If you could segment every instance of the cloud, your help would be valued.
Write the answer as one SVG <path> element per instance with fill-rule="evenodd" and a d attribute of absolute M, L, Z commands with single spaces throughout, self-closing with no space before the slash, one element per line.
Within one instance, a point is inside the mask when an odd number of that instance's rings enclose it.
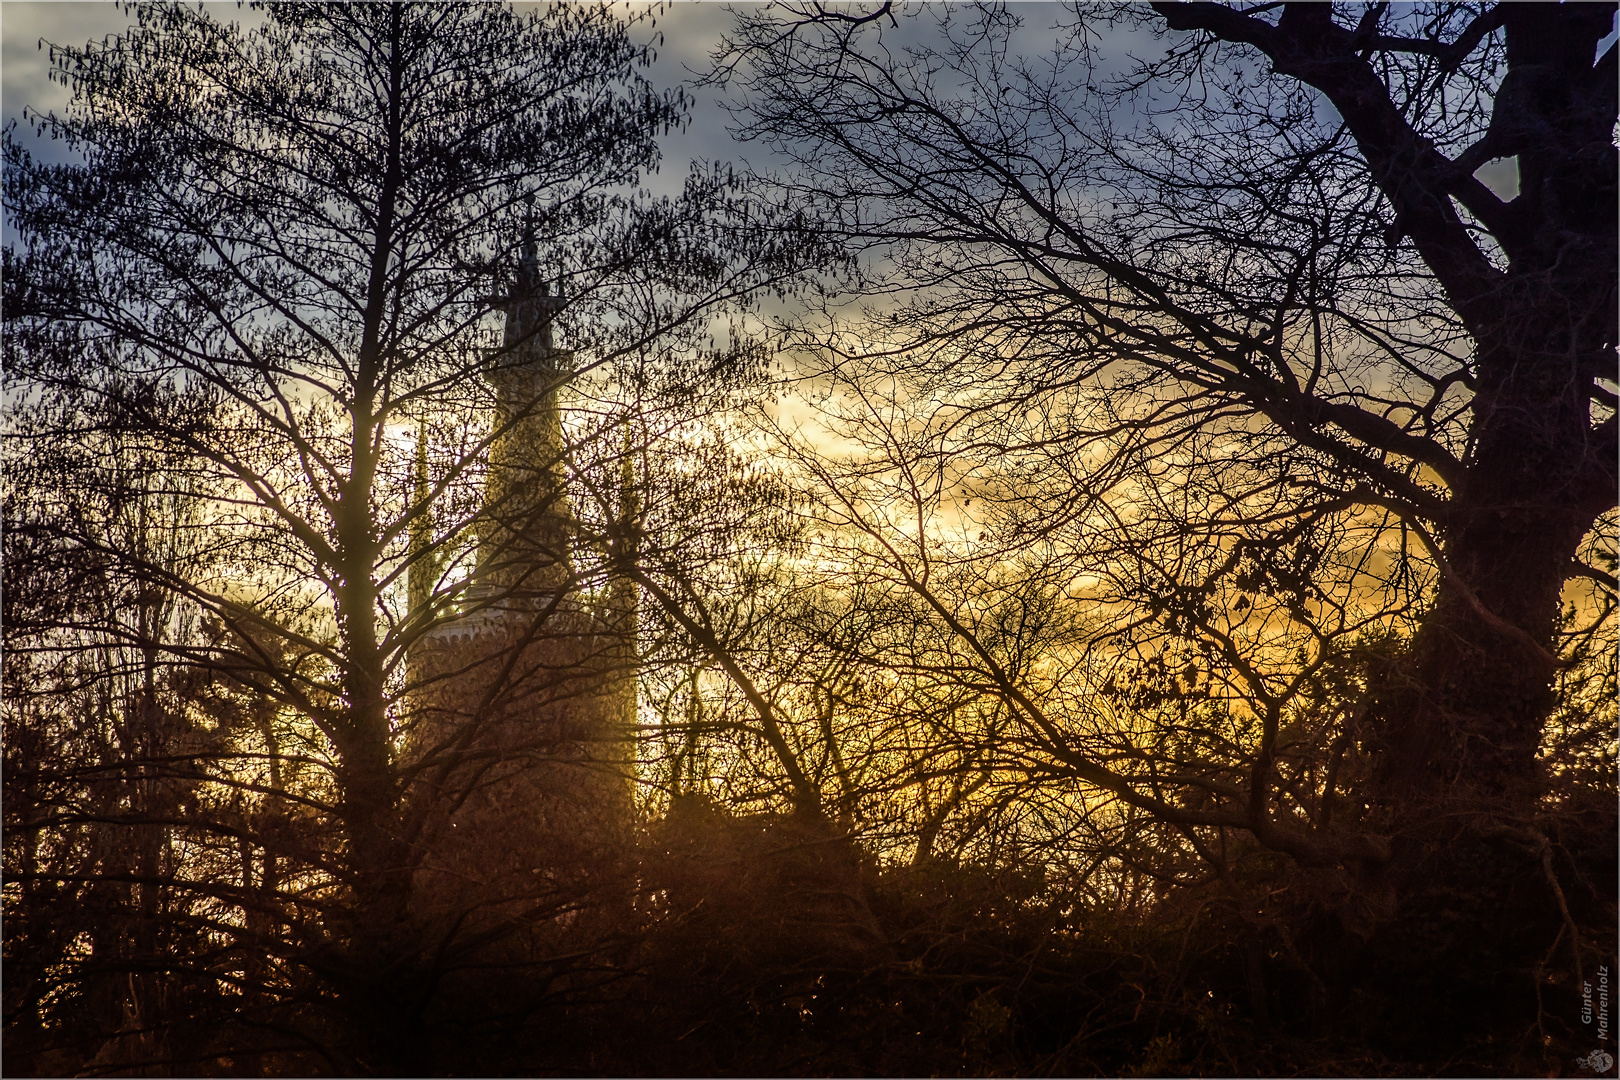
<path fill-rule="evenodd" d="M 22 119 L 25 109 L 43 112 L 62 109 L 68 102 L 68 87 L 50 80 L 49 45 L 81 45 L 121 31 L 133 21 L 117 4 L 8 2 L 0 6 L 0 106 L 7 121 Z"/>

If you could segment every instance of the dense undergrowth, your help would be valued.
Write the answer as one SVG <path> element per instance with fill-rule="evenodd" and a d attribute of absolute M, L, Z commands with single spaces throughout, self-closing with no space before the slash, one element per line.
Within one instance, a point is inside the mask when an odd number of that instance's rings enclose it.
<path fill-rule="evenodd" d="M 351 1071 L 427 1075 L 1087 1075 L 1132 1076 L 1579 1075 L 1573 1060 L 1585 1052 L 1566 924 L 1536 853 L 1495 835 L 1457 846 L 1450 857 L 1475 869 L 1474 887 L 1418 890 L 1396 911 L 1377 911 L 1374 886 L 1257 853 L 1198 883 L 1136 882 L 1134 904 L 1103 905 L 1078 882 L 1038 868 L 994 868 L 935 859 L 923 865 L 880 865 L 834 825 L 782 817 L 737 817 L 701 800 L 685 800 L 647 831 L 632 871 L 594 894 L 555 941 L 577 947 L 445 973 L 397 972 L 423 1005 L 406 1035 L 368 1059 L 364 1038 L 315 985 L 270 999 L 212 989 L 177 966 L 165 973 L 172 1016 L 133 1018 L 116 1011 L 119 975 L 86 978 L 26 1011 L 12 997 L 5 1065 L 11 1075 L 297 1075 Z M 1594 792 L 1588 806 L 1561 809 L 1554 848 L 1570 922 L 1583 938 L 1585 971 L 1614 962 L 1589 946 L 1614 922 L 1613 802 Z M 13 988 L 38 972 L 39 957 L 11 956 Z"/>

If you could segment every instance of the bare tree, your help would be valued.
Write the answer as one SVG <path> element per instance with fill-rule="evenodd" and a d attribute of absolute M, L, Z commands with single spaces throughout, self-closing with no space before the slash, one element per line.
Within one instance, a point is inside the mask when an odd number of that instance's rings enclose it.
<path fill-rule="evenodd" d="M 1541 786 L 1535 763 L 1550 708 L 1561 591 L 1577 576 L 1614 588 L 1611 572 L 1576 557 L 1614 501 L 1614 377 L 1613 48 L 1596 55 L 1614 9 L 1564 6 L 1546 20 L 1513 6 L 1370 9 L 1351 27 L 1327 6 L 1273 7 L 1251 14 L 1213 5 L 1164 5 L 1160 16 L 1176 29 L 1161 57 L 1111 81 L 1096 70 L 1095 19 L 1077 10 L 1048 58 L 1013 54 L 1014 14 L 1001 8 L 939 14 L 937 47 L 906 38 L 886 6 L 857 16 L 808 8 L 741 19 L 722 70 L 741 80 L 743 130 L 799 163 L 778 181 L 866 251 L 884 304 L 813 339 L 841 390 L 887 378 L 904 387 L 892 405 L 939 401 L 910 446 L 896 433 L 888 464 L 910 454 L 948 484 L 947 454 L 963 458 L 960 474 L 1016 451 L 1046 472 L 1047 521 L 1077 521 L 1082 512 L 1118 513 L 1136 473 L 1122 465 L 1085 475 L 1080 455 L 1135 461 L 1187 495 L 1181 504 L 1145 493 L 1120 541 L 1143 552 L 1190 529 L 1222 552 L 1158 569 L 1136 592 L 1145 611 L 1203 622 L 1299 584 L 1299 599 L 1323 593 L 1309 550 L 1319 529 L 1371 528 L 1361 544 L 1398 546 L 1389 603 L 1425 605 L 1401 658 L 1370 687 L 1356 742 L 1378 759 L 1376 786 L 1362 791 L 1397 819 L 1434 796 L 1527 807 Z M 1489 160 L 1518 155 L 1522 193 L 1506 202 L 1472 174 Z M 1257 770 L 1250 797 L 1266 802 L 1270 764 Z"/>
<path fill-rule="evenodd" d="M 1047 37 L 1030 38 L 1023 9 L 782 8 L 740 16 L 715 76 L 738 88 L 741 131 L 795 162 L 772 180 L 864 255 L 863 307 L 828 306 L 786 329 L 809 358 L 804 386 L 826 433 L 778 432 L 813 482 L 828 560 L 912 598 L 925 633 L 870 660 L 1004 703 L 1012 724 L 984 740 L 956 722 L 940 738 L 994 749 L 1025 810 L 1043 799 L 1054 813 L 1036 830 L 1100 854 L 1100 875 L 1148 875 L 1161 893 L 1230 876 L 1256 850 L 1286 853 L 1349 937 L 1398 923 L 1433 943 L 1449 897 L 1468 896 L 1470 916 L 1512 945 L 1520 1005 L 1555 940 L 1566 990 L 1595 946 L 1612 893 L 1584 889 L 1585 915 L 1572 915 L 1570 877 L 1541 856 L 1557 828 L 1612 828 L 1603 782 L 1558 766 L 1571 714 L 1556 692 L 1610 667 L 1591 637 L 1613 639 L 1616 295 L 1613 6 L 1385 6 L 1168 4 L 1106 16 L 1077 5 Z M 1489 162 L 1500 179 L 1516 160 L 1520 192 L 1501 196 L 1473 175 Z M 1505 859 L 1539 883 L 1530 899 L 1492 876 Z M 1578 723 L 1611 747 L 1613 711 L 1600 706 Z M 1122 41 L 1148 59 L 1109 73 Z"/>

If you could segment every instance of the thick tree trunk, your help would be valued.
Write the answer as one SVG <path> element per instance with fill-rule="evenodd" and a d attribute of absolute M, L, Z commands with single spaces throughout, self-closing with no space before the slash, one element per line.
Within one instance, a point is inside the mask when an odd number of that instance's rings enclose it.
<path fill-rule="evenodd" d="M 1465 478 L 1442 525 L 1445 564 L 1438 597 L 1394 683 L 1381 692 L 1385 756 L 1380 785 L 1383 798 L 1423 801 L 1443 793 L 1513 802 L 1535 798 L 1535 760 L 1550 708 L 1561 592 L 1582 538 L 1616 499 L 1613 431 L 1593 426 L 1590 399 L 1593 376 L 1613 378 L 1616 318 L 1616 186 L 1614 48 L 1594 67 L 1593 44 L 1612 20 L 1614 5 L 1504 5 L 1501 13 L 1509 68 L 1495 101 L 1489 132 L 1474 157 L 1517 155 L 1521 190 L 1497 225 L 1511 261 L 1507 271 L 1470 295 L 1459 278 L 1446 286 L 1476 341 L 1472 438 Z"/>
<path fill-rule="evenodd" d="M 1437 601 L 1413 642 L 1409 657 L 1377 693 L 1383 755 L 1380 785 L 1384 799 L 1422 800 L 1447 793 L 1498 799 L 1533 798 L 1537 787 L 1535 761 L 1545 720 L 1553 704 L 1554 649 L 1562 590 L 1579 545 L 1602 507 L 1583 486 L 1588 428 L 1586 407 L 1566 334 L 1548 333 L 1549 349 L 1504 348 L 1483 362 L 1475 408 L 1477 441 L 1466 488 L 1456 494 L 1445 535 L 1443 568 Z"/>
<path fill-rule="evenodd" d="M 340 600 L 339 613 L 350 669 L 345 680 L 348 700 L 337 741 L 341 762 L 341 814 L 345 843 L 344 861 L 348 883 L 347 926 L 334 927 L 338 949 L 337 972 L 345 1006 L 356 1028 L 360 1071 L 383 1075 L 403 1075 L 399 1056 L 410 1037 L 415 948 L 408 924 L 413 868 L 412 852 L 404 834 L 388 720 L 373 627 L 369 616 L 371 589 L 354 584 Z"/>
<path fill-rule="evenodd" d="M 368 747 L 345 757 L 344 825 L 347 835 L 351 925 L 342 929 L 341 982 L 345 1006 L 356 1029 L 360 1070 L 375 1075 L 408 1075 L 402 1060 L 412 1035 L 416 988 L 413 940 L 408 923 L 412 866 L 408 846 L 402 839 L 394 793 L 394 779 L 385 756 Z"/>
<path fill-rule="evenodd" d="M 1454 41 L 1428 40 L 1444 72 L 1501 27 L 1508 61 L 1484 137 L 1452 160 L 1420 129 L 1366 52 L 1375 19 L 1356 29 L 1338 24 L 1329 5 L 1290 2 L 1275 23 L 1216 4 L 1155 4 L 1169 25 L 1255 46 L 1271 59 L 1275 72 L 1296 77 L 1324 93 L 1342 115 L 1391 210 L 1390 243 L 1409 237 L 1475 343 L 1471 436 L 1445 509 L 1431 516 L 1443 554 L 1440 593 L 1405 659 L 1373 693 L 1374 747 L 1380 765 L 1373 800 L 1387 814 L 1443 795 L 1515 801 L 1534 798 L 1536 753 L 1552 699 L 1553 651 L 1562 588 L 1583 535 L 1615 501 L 1614 420 L 1592 423 L 1593 379 L 1613 378 L 1616 337 L 1616 48 L 1595 55 L 1614 18 L 1614 4 L 1505 5 L 1480 13 Z M 1499 157 L 1517 159 L 1521 193 L 1505 203 L 1473 179 L 1474 169 Z M 1494 255 L 1476 242 L 1479 225 L 1495 237 Z"/>

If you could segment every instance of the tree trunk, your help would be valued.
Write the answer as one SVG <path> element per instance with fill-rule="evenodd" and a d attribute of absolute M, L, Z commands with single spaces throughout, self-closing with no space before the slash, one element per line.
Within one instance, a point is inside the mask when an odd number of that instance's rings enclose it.
<path fill-rule="evenodd" d="M 345 1006 L 355 1026 L 361 1070 L 378 1075 L 405 1075 L 400 1056 L 411 1033 L 413 946 L 408 926 L 413 862 L 400 814 L 398 782 L 374 619 L 377 592 L 368 574 L 375 557 L 368 532 L 370 523 L 355 510 L 365 503 L 357 496 L 343 507 L 345 531 L 354 569 L 339 592 L 338 619 L 347 665 L 344 681 L 347 701 L 337 724 L 336 741 L 341 760 L 341 818 L 345 836 L 350 925 L 339 928 L 340 972 Z M 369 476 L 359 491 L 369 491 Z"/>
<path fill-rule="evenodd" d="M 1445 537 L 1443 570 L 1436 604 L 1424 620 L 1405 663 L 1398 665 L 1387 685 L 1375 691 L 1382 730 L 1381 794 L 1387 799 L 1422 800 L 1448 792 L 1494 799 L 1533 799 L 1538 786 L 1535 761 L 1546 716 L 1553 705 L 1554 650 L 1562 589 L 1581 541 L 1602 508 L 1582 486 L 1587 436 L 1586 406 L 1566 345 L 1549 333 L 1551 347 L 1541 350 L 1499 348 L 1481 362 L 1480 384 L 1475 404 L 1477 441 L 1466 488 L 1456 494 Z"/>
<path fill-rule="evenodd" d="M 393 777 L 385 758 L 363 752 L 346 756 L 344 818 L 349 846 L 348 869 L 351 876 L 351 926 L 343 928 L 343 998 L 357 1034 L 361 1070 L 374 1075 L 409 1075 L 405 1059 L 415 1011 L 413 948 L 408 923 L 411 877 L 410 853 L 398 827 Z"/>
<path fill-rule="evenodd" d="M 1593 45 L 1612 20 L 1613 5 L 1508 5 L 1500 9 L 1509 64 L 1477 157 L 1517 155 L 1521 191 L 1494 227 L 1511 258 L 1508 270 L 1473 291 L 1440 273 L 1476 343 L 1472 436 L 1464 481 L 1442 522 L 1444 562 L 1439 594 L 1394 682 L 1380 691 L 1385 753 L 1379 785 L 1383 798 L 1422 802 L 1449 793 L 1530 807 L 1540 787 L 1534 764 L 1546 718 L 1554 703 L 1552 683 L 1561 592 L 1583 537 L 1616 499 L 1612 422 L 1594 427 L 1590 402 L 1593 377 L 1612 378 L 1616 332 L 1616 184 L 1614 51 L 1594 66 Z M 1424 255 L 1439 270 L 1442 262 L 1425 248 Z"/>

